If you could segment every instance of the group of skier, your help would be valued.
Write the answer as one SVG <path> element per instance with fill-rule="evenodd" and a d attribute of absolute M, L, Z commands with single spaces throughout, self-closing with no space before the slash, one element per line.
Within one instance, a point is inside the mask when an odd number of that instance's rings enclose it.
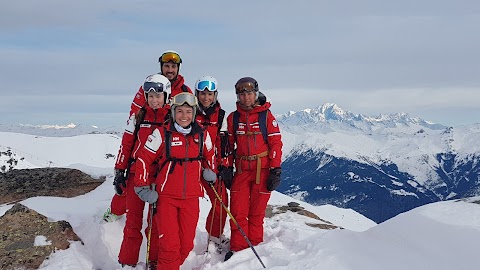
<path fill-rule="evenodd" d="M 193 249 L 195 234 L 200 212 L 199 199 L 206 192 L 212 204 L 206 220 L 206 229 L 218 252 L 226 251 L 225 260 L 229 259 L 236 252 L 257 245 L 263 241 L 263 221 L 270 194 L 280 185 L 282 145 L 281 134 L 275 118 L 269 109 L 271 104 L 259 90 L 258 83 L 253 77 L 240 78 L 234 86 L 237 97 L 236 110 L 227 116 L 219 103 L 217 80 L 211 76 L 202 76 L 196 81 L 194 92 L 185 83 L 179 72 L 182 59 L 176 51 L 166 51 L 159 57 L 160 73 L 149 75 L 136 94 L 131 106 L 130 114 L 115 165 L 115 194 L 111 203 L 110 212 L 104 217 L 127 214 L 118 260 L 124 269 L 134 269 L 139 261 L 139 252 L 144 238 L 142 232 L 144 208 L 147 202 L 149 208 L 145 233 L 147 240 L 147 265 L 149 269 L 179 269 Z M 230 239 L 223 234 L 227 216 L 230 215 Z"/>

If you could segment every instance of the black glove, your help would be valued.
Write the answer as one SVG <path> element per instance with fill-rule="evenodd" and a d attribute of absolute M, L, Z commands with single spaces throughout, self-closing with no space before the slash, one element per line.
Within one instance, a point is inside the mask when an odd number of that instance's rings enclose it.
<path fill-rule="evenodd" d="M 123 193 L 123 191 L 122 187 L 125 188 L 126 188 L 126 179 L 125 172 L 124 170 L 116 169 L 115 170 L 115 174 L 114 181 L 113 183 L 115 187 L 115 191 L 117 195 L 122 195 Z"/>
<path fill-rule="evenodd" d="M 279 167 L 274 168 L 270 169 L 270 174 L 267 180 L 267 190 L 269 191 L 273 191 L 276 189 L 277 189 L 281 182 L 281 177 L 282 169 Z"/>
<path fill-rule="evenodd" d="M 233 176 L 233 167 L 231 167 L 219 166 L 218 178 L 225 183 L 225 186 L 230 190 L 232 184 Z"/>

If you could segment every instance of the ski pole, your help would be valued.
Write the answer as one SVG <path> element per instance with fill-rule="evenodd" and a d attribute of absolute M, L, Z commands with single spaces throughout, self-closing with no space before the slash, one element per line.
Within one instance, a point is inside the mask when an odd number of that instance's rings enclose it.
<path fill-rule="evenodd" d="M 213 204 L 212 215 L 212 219 L 210 223 L 210 231 L 208 233 L 207 243 L 207 247 L 206 251 L 208 254 L 209 249 L 209 245 L 211 237 L 211 233 L 210 232 L 212 231 L 214 218 L 215 213 L 216 201 L 219 199 L 215 198 L 215 200 Z"/>
<path fill-rule="evenodd" d="M 150 245 L 151 239 L 151 235 L 153 224 L 153 215 L 155 214 L 156 208 L 156 202 L 152 204 L 151 203 L 150 210 L 149 225 L 149 229 L 147 239 L 147 245 L 146 258 L 146 262 L 147 268 L 148 270 L 149 259 Z M 152 184 L 152 190 L 156 190 L 155 189 L 156 184 Z"/>
<path fill-rule="evenodd" d="M 239 225 L 238 223 L 226 206 L 220 198 L 219 194 L 218 193 L 214 187 L 212 183 L 209 183 L 215 194 L 217 198 L 220 202 L 222 206 L 226 211 L 229 216 L 243 236 L 250 247 L 254 253 L 257 258 L 260 262 L 262 264 L 263 268 L 267 268 L 266 267 L 256 251 L 253 246 L 251 242 L 246 235 L 243 230 Z"/>

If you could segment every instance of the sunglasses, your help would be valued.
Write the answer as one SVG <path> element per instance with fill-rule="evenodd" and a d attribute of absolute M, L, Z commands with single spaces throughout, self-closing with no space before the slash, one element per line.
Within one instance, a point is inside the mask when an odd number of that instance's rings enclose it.
<path fill-rule="evenodd" d="M 237 94 L 253 92 L 257 91 L 256 85 L 254 83 L 250 82 L 244 82 L 239 84 L 235 86 L 236 92 Z"/>
<path fill-rule="evenodd" d="M 190 93 L 181 93 L 176 95 L 172 98 L 171 105 L 181 106 L 185 104 L 185 103 L 190 106 L 193 107 L 197 106 L 198 104 L 197 97 Z"/>
<path fill-rule="evenodd" d="M 166 87 L 163 83 L 155 82 L 145 82 L 143 86 L 143 89 L 145 93 L 154 92 L 158 93 L 165 92 L 169 89 L 169 86 L 167 84 Z"/>
<path fill-rule="evenodd" d="M 201 81 L 196 84 L 196 90 L 201 91 L 207 90 L 208 91 L 212 92 L 217 91 L 217 87 L 215 83 L 216 82 L 206 80 L 205 81 Z"/>
<path fill-rule="evenodd" d="M 160 62 L 164 63 L 171 62 L 178 64 L 182 63 L 182 59 L 181 58 L 177 53 L 172 52 L 168 52 L 163 54 L 162 55 L 160 58 Z"/>

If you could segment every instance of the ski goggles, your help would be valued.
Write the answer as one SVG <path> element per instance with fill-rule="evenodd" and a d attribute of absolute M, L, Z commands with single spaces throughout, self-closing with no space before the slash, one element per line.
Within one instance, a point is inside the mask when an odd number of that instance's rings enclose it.
<path fill-rule="evenodd" d="M 203 81 L 201 81 L 196 84 L 196 90 L 198 91 L 202 91 L 206 90 L 212 92 L 217 91 L 217 86 L 215 82 L 207 80 Z"/>
<path fill-rule="evenodd" d="M 178 53 L 172 52 L 167 52 L 163 54 L 162 55 L 159 62 L 163 63 L 172 62 L 178 64 L 182 63 L 182 60 Z"/>
<path fill-rule="evenodd" d="M 190 105 L 188 106 L 194 107 L 198 105 L 198 102 L 196 96 L 190 93 L 181 93 L 174 96 L 173 97 L 171 103 L 171 105 L 181 106 L 185 104 Z"/>
<path fill-rule="evenodd" d="M 236 92 L 237 94 L 253 92 L 257 91 L 256 85 L 252 82 L 243 82 L 235 86 Z"/>
<path fill-rule="evenodd" d="M 168 85 L 164 85 L 163 83 L 153 82 L 145 82 L 143 86 L 143 89 L 145 93 L 154 92 L 158 93 L 165 92 L 169 89 Z"/>

